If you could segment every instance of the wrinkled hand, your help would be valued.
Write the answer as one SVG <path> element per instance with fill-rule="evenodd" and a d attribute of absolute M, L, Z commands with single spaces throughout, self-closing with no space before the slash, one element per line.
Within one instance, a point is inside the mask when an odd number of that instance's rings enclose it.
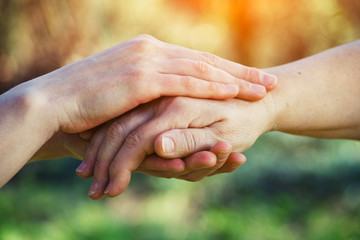
<path fill-rule="evenodd" d="M 249 148 L 260 135 L 272 128 L 272 113 L 271 96 L 257 102 L 248 102 L 236 99 L 223 101 L 194 99 L 181 97 L 171 98 L 163 98 L 144 105 L 117 119 L 109 126 L 107 132 L 103 132 L 94 135 L 92 142 L 84 160 L 83 171 L 84 175 L 91 173 L 94 166 L 94 181 L 90 191 L 95 198 L 102 195 L 106 186 L 105 193 L 109 196 L 114 197 L 125 190 L 130 180 L 131 172 L 138 169 L 149 174 L 153 174 L 153 169 L 145 167 L 139 167 L 145 158 L 155 152 L 161 157 L 172 158 L 186 157 L 190 154 L 205 150 L 209 150 L 219 142 L 229 142 L 233 147 L 233 151 L 241 152 Z M 203 177 L 214 173 L 214 169 L 206 169 L 184 174 L 180 172 L 177 177 L 189 180 L 198 180 Z M 160 163 L 156 159 L 152 162 Z"/>
<path fill-rule="evenodd" d="M 258 70 L 233 63 L 210 54 L 184 48 L 164 43 L 150 36 L 142 35 L 122 43 L 114 47 L 57 70 L 47 75 L 50 81 L 40 82 L 37 87 L 47 89 L 45 98 L 54 104 L 54 118 L 58 120 L 59 129 L 66 132 L 80 132 L 92 128 L 112 119 L 141 104 L 148 102 L 161 96 L 186 96 L 200 98 L 225 99 L 237 96 L 249 100 L 257 100 L 263 98 L 266 93 L 265 87 L 269 90 L 275 87 L 276 81 L 274 76 L 265 74 Z"/>

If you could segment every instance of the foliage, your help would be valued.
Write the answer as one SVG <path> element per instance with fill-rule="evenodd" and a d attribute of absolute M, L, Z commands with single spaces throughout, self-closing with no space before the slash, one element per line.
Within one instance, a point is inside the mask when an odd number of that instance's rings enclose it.
<path fill-rule="evenodd" d="M 360 178 L 359 143 L 349 141 L 331 140 L 316 140 L 309 138 L 287 136 L 283 134 L 268 134 L 258 140 L 255 146 L 246 153 L 250 160 L 235 173 L 227 175 L 208 178 L 198 183 L 190 183 L 178 180 L 159 179 L 135 173 L 128 191 L 116 198 L 93 201 L 86 197 L 86 192 L 91 182 L 76 178 L 74 170 L 78 162 L 72 159 L 33 163 L 28 165 L 15 179 L 1 190 L 0 209 L 0 239 L 98 239 L 200 239 L 339 239 L 358 239 L 360 235 Z"/>

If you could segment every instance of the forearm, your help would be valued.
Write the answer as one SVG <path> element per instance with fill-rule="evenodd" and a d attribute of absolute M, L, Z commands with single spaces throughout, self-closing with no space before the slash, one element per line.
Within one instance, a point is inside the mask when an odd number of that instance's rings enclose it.
<path fill-rule="evenodd" d="M 360 135 L 360 45 L 360 41 L 356 41 L 295 62 L 269 69 L 267 71 L 278 76 L 278 85 L 268 98 L 273 100 L 275 105 L 275 114 L 276 116 L 272 130 L 281 131 L 294 134 L 328 138 L 336 138 L 359 139 Z"/>
<path fill-rule="evenodd" d="M 22 84 L 1 95 L 0 96 L 0 134 L 1 138 L 0 151 L 1 156 L 0 161 L 0 187 L 4 185 L 35 153 L 57 130 L 54 116 L 52 116 L 52 111 L 49 111 L 49 104 L 44 94 L 36 88 L 34 83 L 36 83 L 42 79 L 36 79 Z"/>

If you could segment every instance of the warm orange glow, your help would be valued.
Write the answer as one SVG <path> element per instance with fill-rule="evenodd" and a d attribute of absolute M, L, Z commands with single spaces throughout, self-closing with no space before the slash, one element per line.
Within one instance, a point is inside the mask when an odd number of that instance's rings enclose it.
<path fill-rule="evenodd" d="M 7 89 L 17 83 L 30 79 L 139 34 L 146 33 L 153 35 L 161 40 L 205 51 L 209 51 L 221 56 L 250 66 L 267 67 L 298 59 L 345 42 L 351 41 L 360 37 L 360 2 L 356 0 L 329 0 L 325 1 L 311 0 L 144 0 L 127 1 L 123 0 L 91 1 L 79 1 L 75 0 L 53 1 L 41 0 L 37 1 L 20 0 L 16 1 L 1 1 L 0 6 L 2 13 L 0 17 L 1 27 L 0 48 L 0 91 Z"/>

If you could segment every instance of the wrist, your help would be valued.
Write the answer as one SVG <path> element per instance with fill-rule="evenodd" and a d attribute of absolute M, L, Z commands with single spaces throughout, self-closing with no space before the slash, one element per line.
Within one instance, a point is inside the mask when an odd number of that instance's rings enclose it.
<path fill-rule="evenodd" d="M 38 78 L 31 80 L 27 82 L 23 83 L 23 90 L 21 96 L 21 101 L 26 109 L 36 115 L 38 120 L 38 125 L 41 126 L 49 140 L 59 129 L 59 125 L 57 116 L 58 104 L 53 96 L 55 92 L 50 89 L 50 79 L 47 74 Z"/>
<path fill-rule="evenodd" d="M 284 77 L 281 72 L 278 68 L 274 67 L 274 68 L 263 69 L 263 72 L 264 71 L 277 76 L 278 80 L 276 88 L 270 92 L 269 91 L 264 99 L 264 101 L 265 107 L 268 113 L 268 119 L 269 119 L 267 132 L 268 131 L 281 131 L 282 127 L 282 117 L 284 114 L 287 103 L 286 100 L 285 101 L 283 97 L 284 91 Z"/>

